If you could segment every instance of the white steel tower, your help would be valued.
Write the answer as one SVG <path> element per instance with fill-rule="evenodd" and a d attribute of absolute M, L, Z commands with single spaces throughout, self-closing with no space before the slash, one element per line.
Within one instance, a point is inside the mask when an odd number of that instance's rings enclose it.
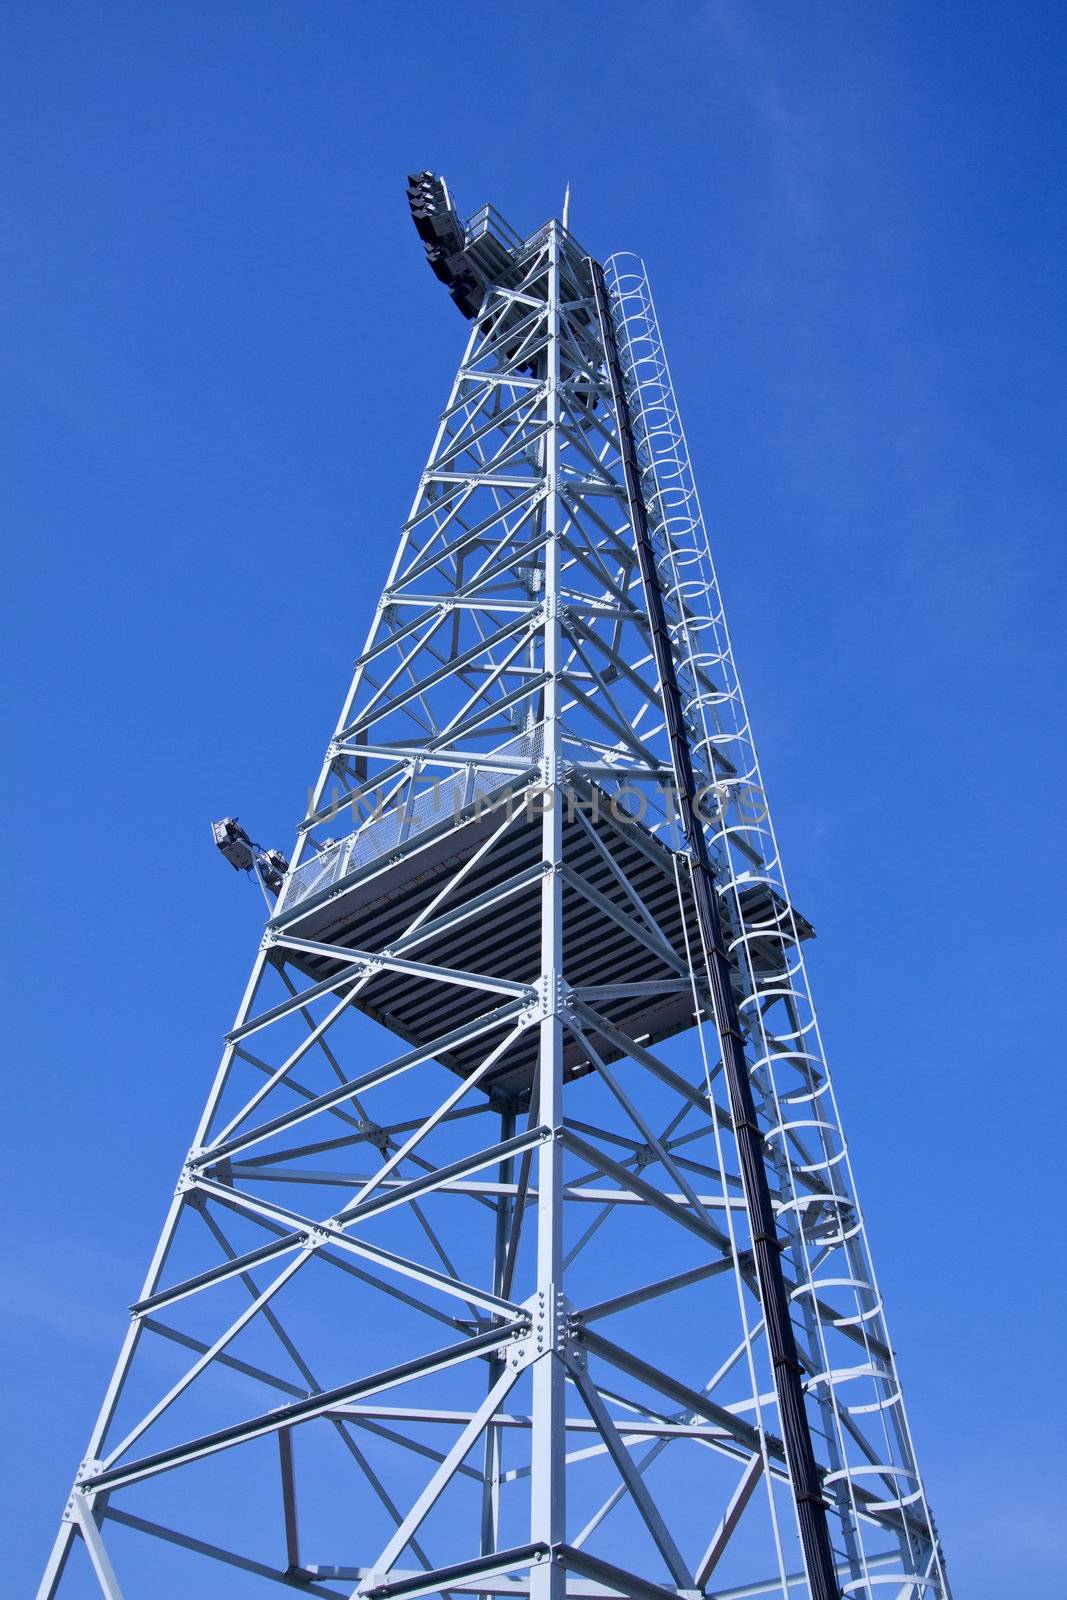
<path fill-rule="evenodd" d="M 745 1600 L 751 1596 L 948 1597 L 805 973 L 803 946 L 813 931 L 788 896 L 647 279 L 636 257 L 596 262 L 556 220 L 523 239 L 488 206 L 463 223 L 441 179 L 413 177 L 408 196 L 432 266 L 471 323 L 469 340 L 289 864 L 226 823 L 217 837 L 235 864 L 254 864 L 272 900 L 264 935 L 38 1594 L 248 1597 L 278 1586 L 357 1600 L 476 1595 L 558 1600 Z"/>

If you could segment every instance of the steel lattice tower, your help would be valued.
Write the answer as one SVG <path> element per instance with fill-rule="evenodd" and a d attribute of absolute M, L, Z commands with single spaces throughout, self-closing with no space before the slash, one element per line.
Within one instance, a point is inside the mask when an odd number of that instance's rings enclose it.
<path fill-rule="evenodd" d="M 923 1489 L 805 973 L 803 946 L 813 930 L 789 901 L 647 279 L 636 257 L 594 261 L 556 220 L 523 240 L 489 207 L 462 223 L 441 180 L 419 174 L 408 193 L 431 264 L 471 323 L 470 338 L 304 820 L 38 1593 L 249 1596 L 281 1583 L 314 1595 L 406 1600 L 423 1595 L 737 1600 L 757 1595 L 949 1596 Z"/>

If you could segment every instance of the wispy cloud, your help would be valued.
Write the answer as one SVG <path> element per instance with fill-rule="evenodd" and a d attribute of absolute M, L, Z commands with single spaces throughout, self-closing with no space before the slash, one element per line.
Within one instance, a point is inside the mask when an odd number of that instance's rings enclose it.
<path fill-rule="evenodd" d="M 814 133 L 809 116 L 789 100 L 771 50 L 749 7 L 739 5 L 733 0 L 704 0 L 698 9 L 698 27 L 731 71 L 731 81 L 753 116 L 753 125 L 761 130 L 774 182 L 776 204 L 767 207 L 768 243 L 785 235 L 808 235 L 818 227 L 822 213 L 817 188 L 811 177 L 811 157 L 815 152 Z"/>

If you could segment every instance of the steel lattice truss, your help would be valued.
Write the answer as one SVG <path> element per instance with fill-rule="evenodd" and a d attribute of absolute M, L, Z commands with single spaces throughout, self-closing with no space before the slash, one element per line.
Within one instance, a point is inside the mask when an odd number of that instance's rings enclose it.
<path fill-rule="evenodd" d="M 651 300 L 639 262 L 610 262 L 606 278 L 555 222 L 513 251 L 513 270 L 487 290 L 313 797 L 59 1532 L 39 1593 L 174 1594 L 250 1595 L 277 1583 L 322 1596 L 507 1595 L 617 1597 L 828 1593 L 798 1528 L 797 1426 L 811 1443 L 816 1489 L 799 1508 L 825 1530 L 834 1588 L 850 1595 L 947 1595 L 809 995 L 801 947 L 811 928 L 792 908 L 781 871 Z M 760 1151 L 801 1412 L 788 1432 L 784 1375 L 768 1336 L 768 1278 L 741 1138 Z M 693 848 L 679 822 L 679 740 L 692 760 L 731 996 L 717 999 Z M 723 1067 L 733 1006 L 756 1116 L 747 1135 Z"/>

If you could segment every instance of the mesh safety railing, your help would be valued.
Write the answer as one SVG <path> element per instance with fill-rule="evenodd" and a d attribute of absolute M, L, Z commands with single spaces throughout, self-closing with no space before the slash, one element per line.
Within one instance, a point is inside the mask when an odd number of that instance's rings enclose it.
<path fill-rule="evenodd" d="M 489 802 L 498 803 L 511 790 L 524 786 L 540 761 L 543 729 L 537 726 L 485 754 L 484 762 L 472 763 L 440 779 L 426 765 L 413 772 L 404 797 L 372 816 L 359 828 L 340 840 L 331 843 L 290 871 L 277 909 L 286 911 L 415 842 L 437 828 L 452 827 Z"/>

